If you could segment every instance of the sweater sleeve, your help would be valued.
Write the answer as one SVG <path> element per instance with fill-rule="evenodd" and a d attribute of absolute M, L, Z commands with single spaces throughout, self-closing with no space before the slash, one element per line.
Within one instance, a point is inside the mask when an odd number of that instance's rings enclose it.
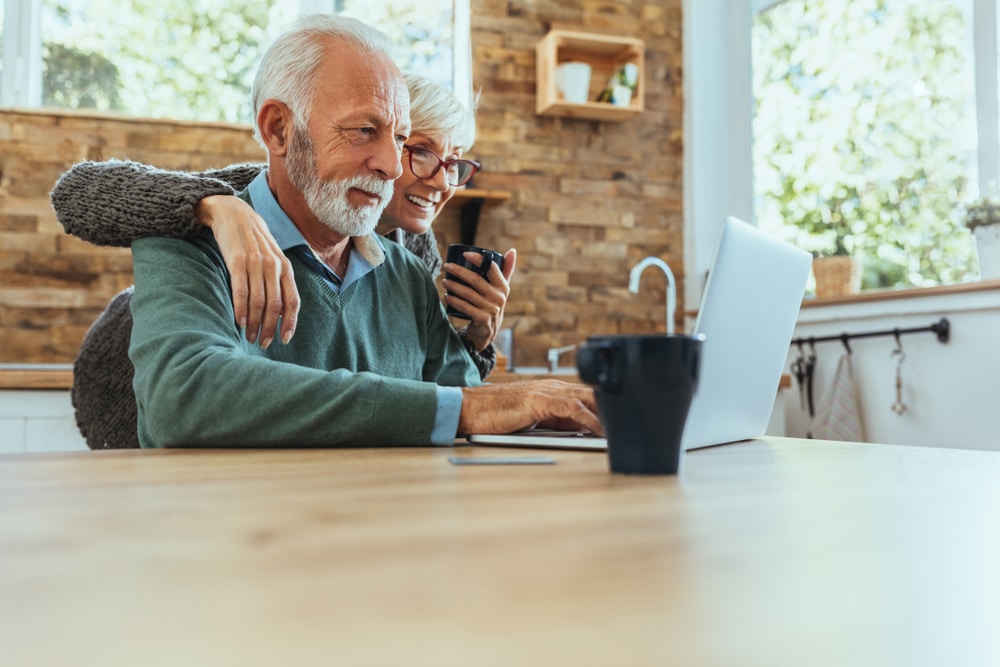
<path fill-rule="evenodd" d="M 142 447 L 228 447 L 385 446 L 429 444 L 437 402 L 437 387 L 431 382 L 337 368 L 326 370 L 268 358 L 259 346 L 246 343 L 234 322 L 224 262 L 210 239 L 189 242 L 159 237 L 139 239 L 133 246 L 136 286 L 132 304 L 134 319 L 130 356 L 134 364 L 139 436 Z M 461 364 L 446 364 L 449 369 Z"/>
<path fill-rule="evenodd" d="M 134 239 L 154 235 L 182 238 L 203 236 L 207 231 L 194 214 L 194 208 L 201 199 L 209 195 L 232 194 L 243 189 L 261 171 L 262 165 L 239 164 L 223 169 L 197 173 L 168 171 L 131 161 L 112 160 L 104 162 L 89 161 L 78 163 L 60 177 L 49 196 L 56 215 L 66 232 L 97 245 L 128 247 Z"/>

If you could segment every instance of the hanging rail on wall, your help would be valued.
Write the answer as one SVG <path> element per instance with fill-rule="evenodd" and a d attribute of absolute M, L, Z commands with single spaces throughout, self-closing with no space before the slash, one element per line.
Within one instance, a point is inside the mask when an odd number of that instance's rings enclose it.
<path fill-rule="evenodd" d="M 793 339 L 790 344 L 800 346 L 807 344 L 812 345 L 820 342 L 839 341 L 849 348 L 848 343 L 849 339 L 889 336 L 894 336 L 898 339 L 900 335 L 907 334 L 930 332 L 935 333 L 939 342 L 944 343 L 948 342 L 950 335 L 950 321 L 946 318 L 941 318 L 940 320 L 928 326 L 923 327 L 899 328 L 875 331 L 854 333 L 844 333 L 837 335 L 814 337 L 801 337 Z"/>

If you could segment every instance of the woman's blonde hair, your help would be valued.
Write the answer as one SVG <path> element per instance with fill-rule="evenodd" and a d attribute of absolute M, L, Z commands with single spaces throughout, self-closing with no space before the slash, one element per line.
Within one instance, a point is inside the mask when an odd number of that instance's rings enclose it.
<path fill-rule="evenodd" d="M 475 100 L 470 111 L 451 91 L 425 77 L 412 74 L 404 75 L 410 98 L 411 131 L 440 137 L 450 142 L 453 148 L 468 151 L 476 141 Z"/>

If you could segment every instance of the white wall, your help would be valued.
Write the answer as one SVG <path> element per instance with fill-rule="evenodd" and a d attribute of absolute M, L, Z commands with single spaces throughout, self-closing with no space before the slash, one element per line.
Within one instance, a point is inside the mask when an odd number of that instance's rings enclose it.
<path fill-rule="evenodd" d="M 77 427 L 68 390 L 0 390 L 0 454 L 7 453 L 67 451 L 82 451 L 88 449 L 84 440 Z"/>
<path fill-rule="evenodd" d="M 752 192 L 750 48 L 749 28 L 751 24 L 749 2 L 728 0 L 685 0 L 683 4 L 685 128 L 684 174 L 685 186 L 685 302 L 689 308 L 697 308 L 723 222 L 730 214 L 750 222 L 752 214 Z"/>
<path fill-rule="evenodd" d="M 1000 335 L 1000 285 L 996 290 L 807 308 L 801 312 L 795 335 L 804 337 L 927 326 L 946 316 L 951 325 L 949 342 L 941 343 L 933 333 L 903 334 L 900 338 L 905 357 L 901 367 L 903 414 L 899 416 L 890 409 L 896 399 L 893 336 L 850 340 L 851 358 L 867 441 L 896 444 L 1000 450 L 1000 354 L 996 353 Z M 838 341 L 815 344 L 818 361 L 814 385 L 814 397 L 817 407 L 833 379 L 843 347 Z M 800 405 L 798 386 L 793 380 L 793 388 L 779 393 L 787 436 L 804 437 L 809 427 L 809 416 Z M 785 365 L 787 370 L 798 355 L 794 346 Z"/>

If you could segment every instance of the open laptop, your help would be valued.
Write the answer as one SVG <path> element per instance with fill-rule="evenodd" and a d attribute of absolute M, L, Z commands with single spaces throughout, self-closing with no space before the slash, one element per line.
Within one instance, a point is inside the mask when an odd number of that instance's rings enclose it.
<path fill-rule="evenodd" d="M 730 216 L 724 223 L 695 324 L 695 332 L 704 334 L 699 382 L 688 416 L 683 436 L 683 446 L 685 450 L 762 437 L 767 428 L 804 294 L 812 258 L 809 253 L 771 237 L 744 221 Z M 524 431 L 506 435 L 469 435 L 468 440 L 474 444 L 585 449 L 606 449 L 605 439 L 572 432 Z"/>

